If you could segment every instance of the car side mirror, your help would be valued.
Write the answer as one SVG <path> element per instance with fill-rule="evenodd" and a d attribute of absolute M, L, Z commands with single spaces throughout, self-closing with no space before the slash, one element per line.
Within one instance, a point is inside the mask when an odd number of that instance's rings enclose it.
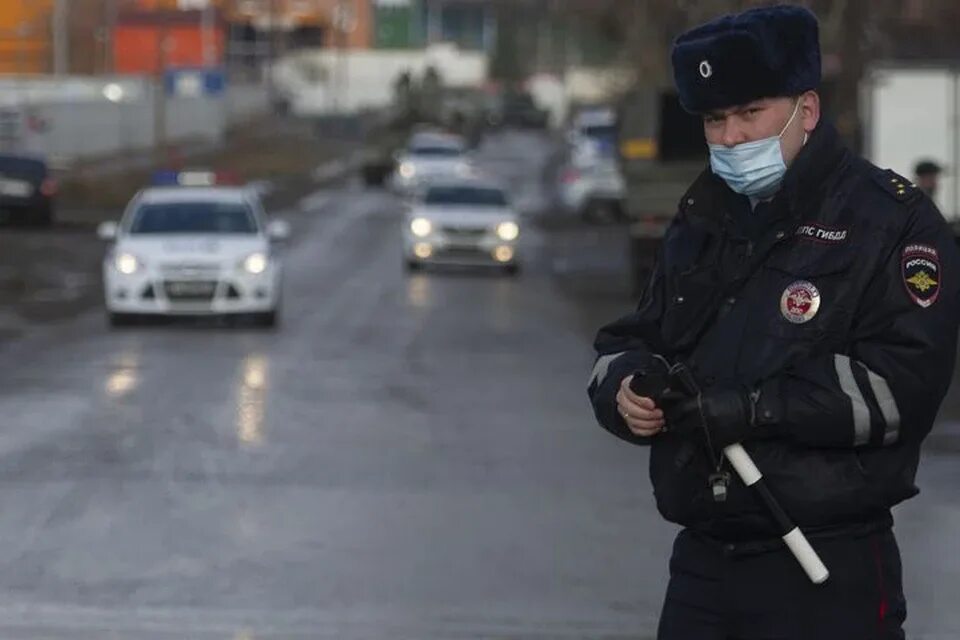
<path fill-rule="evenodd" d="M 106 241 L 116 241 L 119 231 L 119 226 L 116 222 L 108 221 L 109 222 L 104 222 L 99 225 L 97 230 L 97 234 L 100 239 Z"/>
<path fill-rule="evenodd" d="M 282 241 L 289 239 L 291 232 L 290 224 L 284 220 L 274 220 L 269 223 L 267 229 L 267 234 L 271 240 Z"/>

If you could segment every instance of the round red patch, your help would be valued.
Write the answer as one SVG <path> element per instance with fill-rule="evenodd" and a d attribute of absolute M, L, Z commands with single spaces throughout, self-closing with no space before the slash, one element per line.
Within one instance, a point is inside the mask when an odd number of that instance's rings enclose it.
<path fill-rule="evenodd" d="M 820 293 L 816 286 L 807 281 L 797 281 L 787 287 L 781 297 L 780 306 L 783 317 L 792 323 L 797 324 L 805 323 L 812 319 L 818 312 L 821 300 Z"/>

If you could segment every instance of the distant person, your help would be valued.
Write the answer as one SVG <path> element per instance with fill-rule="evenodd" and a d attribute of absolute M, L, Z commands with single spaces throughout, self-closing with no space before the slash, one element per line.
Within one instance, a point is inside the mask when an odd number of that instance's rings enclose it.
<path fill-rule="evenodd" d="M 942 167 L 932 160 L 922 160 L 915 165 L 914 172 L 916 185 L 932 199 L 934 199 L 939 186 L 939 179 L 942 172 Z"/>
<path fill-rule="evenodd" d="M 682 198 L 675 219 L 665 235 L 653 276 L 636 311 L 601 329 L 595 343 L 598 356 L 588 389 L 596 416 L 602 427 L 631 444 L 650 446 L 649 470 L 660 514 L 683 528 L 675 541 L 658 640 L 903 640 L 906 606 L 891 507 L 918 494 L 915 480 L 923 440 L 930 431 L 953 376 L 960 314 L 960 254 L 937 207 L 906 179 L 855 156 L 820 114 L 821 60 L 817 18 L 800 6 L 775 6 L 718 18 L 678 37 L 672 52 L 675 83 L 684 109 L 701 116 L 711 162 Z M 783 542 L 789 520 L 798 525 L 831 573 L 826 583 L 813 584 Z M 768 495 L 743 482 L 724 454 L 724 447 L 740 443 L 765 477 Z"/>

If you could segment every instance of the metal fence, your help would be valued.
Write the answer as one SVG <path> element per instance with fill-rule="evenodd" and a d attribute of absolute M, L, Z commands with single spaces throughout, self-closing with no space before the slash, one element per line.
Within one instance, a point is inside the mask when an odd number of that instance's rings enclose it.
<path fill-rule="evenodd" d="M 33 153 L 68 163 L 85 157 L 100 156 L 152 147 L 160 142 L 221 141 L 229 127 L 254 119 L 267 113 L 270 108 L 266 89 L 261 85 L 228 87 L 225 92 L 216 95 L 176 96 L 158 95 L 160 88 L 149 79 L 124 77 L 87 79 L 68 78 L 60 81 L 48 79 L 0 79 L 0 149 Z"/>

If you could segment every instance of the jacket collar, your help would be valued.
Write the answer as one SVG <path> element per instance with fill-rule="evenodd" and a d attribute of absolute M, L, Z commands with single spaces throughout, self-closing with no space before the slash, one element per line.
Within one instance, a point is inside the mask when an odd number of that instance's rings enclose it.
<path fill-rule="evenodd" d="M 791 216 L 795 215 L 800 211 L 819 205 L 841 175 L 843 167 L 849 162 L 850 152 L 831 123 L 825 121 L 821 121 L 786 173 L 782 187 L 774 199 L 774 206 L 785 207 Z"/>
<path fill-rule="evenodd" d="M 792 219 L 802 212 L 818 206 L 842 174 L 842 170 L 849 162 L 850 154 L 833 125 L 826 121 L 821 121 L 788 169 L 781 187 L 771 204 Z M 733 192 L 721 179 L 714 175 L 708 165 L 688 190 L 681 201 L 679 209 L 683 214 L 696 218 L 722 223 L 722 215 L 731 199 L 743 197 Z"/>

